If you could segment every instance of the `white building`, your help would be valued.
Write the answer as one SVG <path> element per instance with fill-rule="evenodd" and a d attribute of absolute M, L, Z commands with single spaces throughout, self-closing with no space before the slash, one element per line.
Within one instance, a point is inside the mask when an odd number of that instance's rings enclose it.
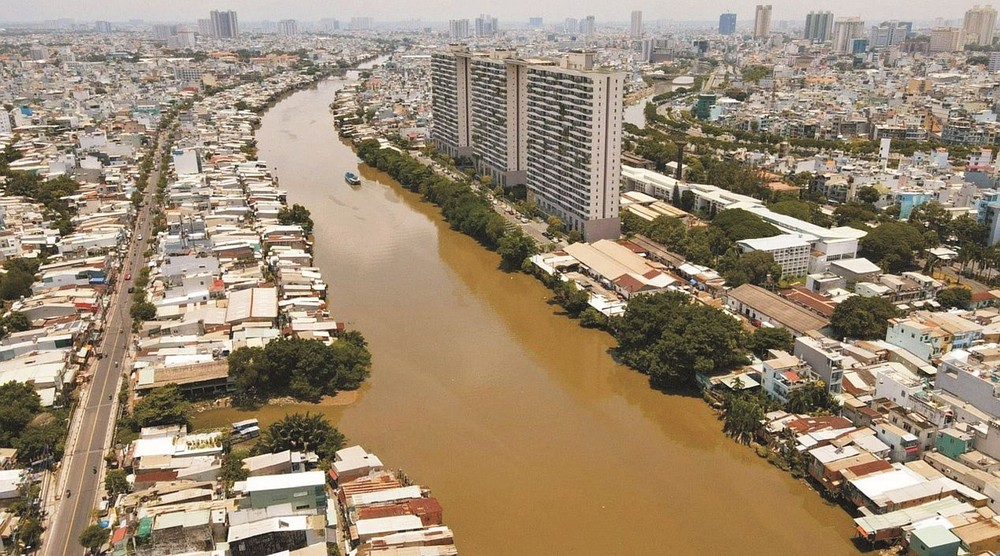
<path fill-rule="evenodd" d="M 770 5 L 756 5 L 753 38 L 766 38 L 769 36 L 771 28 L 772 6 Z"/>
<path fill-rule="evenodd" d="M 236 38 L 240 35 L 238 22 L 237 12 L 233 11 L 224 11 L 212 10 L 210 13 L 211 22 L 212 24 L 213 36 L 219 38 Z"/>
<path fill-rule="evenodd" d="M 929 52 L 933 53 L 961 51 L 965 47 L 965 34 L 963 29 L 952 27 L 940 27 L 932 30 L 930 36 Z"/>
<path fill-rule="evenodd" d="M 297 21 L 293 19 L 286 19 L 278 22 L 277 29 L 279 34 L 286 36 L 294 36 L 298 34 Z"/>
<path fill-rule="evenodd" d="M 630 37 L 635 40 L 638 40 L 642 38 L 643 31 L 642 18 L 642 10 L 633 10 L 631 14 Z"/>
<path fill-rule="evenodd" d="M 846 18 L 838 18 L 834 23 L 832 44 L 834 52 L 838 54 L 851 54 L 854 40 L 864 37 L 864 22 L 858 17 L 848 17 Z"/>
<path fill-rule="evenodd" d="M 776 263 L 782 267 L 782 279 L 805 276 L 808 272 L 810 259 L 810 244 L 798 236 L 789 234 L 770 237 L 744 240 L 737 242 L 744 253 L 759 251 L 771 253 Z"/>
<path fill-rule="evenodd" d="M 966 40 L 966 44 L 975 45 L 991 45 L 993 41 L 997 17 L 997 11 L 990 6 L 986 6 L 982 7 L 977 5 L 965 13 L 963 28 Z"/>
<path fill-rule="evenodd" d="M 763 361 L 762 382 L 762 388 L 768 395 L 783 404 L 787 403 L 791 392 L 804 387 L 815 382 L 818 378 L 808 365 L 797 357 L 780 350 L 770 350 L 768 359 Z"/>
<path fill-rule="evenodd" d="M 468 19 L 449 20 L 449 37 L 454 40 L 459 40 L 468 38 L 470 34 L 469 30 L 470 28 Z"/>

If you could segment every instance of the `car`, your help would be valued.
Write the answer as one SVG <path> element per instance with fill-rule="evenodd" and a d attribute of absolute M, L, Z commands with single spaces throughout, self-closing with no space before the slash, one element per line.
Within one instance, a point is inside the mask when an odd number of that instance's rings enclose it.
<path fill-rule="evenodd" d="M 125 280 L 131 280 L 132 275 L 131 274 L 130 272 L 127 272 L 124 277 Z"/>
<path fill-rule="evenodd" d="M 139 234 L 141 235 L 138 235 L 138 240 L 141 241 L 143 240 L 143 235 Z"/>
<path fill-rule="evenodd" d="M 529 223 L 529 219 L 522 217 L 520 220 L 521 223 L 525 224 Z"/>
<path fill-rule="evenodd" d="M 134 287 L 129 287 L 127 291 L 127 293 L 134 293 L 135 289 Z"/>

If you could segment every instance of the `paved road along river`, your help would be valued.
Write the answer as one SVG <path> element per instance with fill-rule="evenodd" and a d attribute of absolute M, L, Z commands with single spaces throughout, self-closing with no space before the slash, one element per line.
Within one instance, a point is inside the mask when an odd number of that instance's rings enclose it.
<path fill-rule="evenodd" d="M 582 329 L 546 302 L 549 292 L 531 277 L 497 271 L 498 257 L 446 226 L 435 209 L 382 174 L 362 166 L 363 185 L 354 189 L 344 183 L 343 173 L 359 166 L 354 153 L 337 138 L 327 106 L 344 80 L 331 80 L 283 100 L 264 116 L 258 139 L 260 157 L 274 167 L 290 202 L 308 206 L 316 223 L 316 258 L 330 286 L 331 313 L 366 334 L 374 357 L 373 376 L 350 405 L 269 407 L 255 413 L 265 425 L 292 408 L 326 412 L 350 439 L 377 453 L 389 466 L 403 468 L 413 480 L 431 488 L 443 505 L 446 523 L 455 530 L 460 551 L 473 556 L 541 555 L 768 554 L 852 554 L 852 523 L 843 510 L 825 504 L 817 494 L 722 435 L 720 423 L 701 399 L 666 395 L 650 390 L 644 377 L 614 363 L 607 353 L 613 340 L 601 332 Z M 244 415 L 227 408 L 200 414 L 197 425 L 223 425 Z"/>

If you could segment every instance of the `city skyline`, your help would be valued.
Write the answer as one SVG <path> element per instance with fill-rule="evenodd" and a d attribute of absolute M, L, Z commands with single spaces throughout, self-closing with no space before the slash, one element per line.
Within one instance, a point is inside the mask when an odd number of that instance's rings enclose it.
<path fill-rule="evenodd" d="M 239 2 L 182 0 L 171 2 L 136 3 L 124 0 L 88 0 L 81 2 L 62 0 L 38 0 L 27 10 L 21 10 L 0 20 L 12 23 L 71 18 L 81 22 L 93 20 L 127 21 L 133 19 L 153 21 L 194 21 L 209 10 L 236 10 L 244 21 L 296 19 L 302 21 L 314 21 L 326 18 L 347 19 L 363 15 L 387 22 L 419 20 L 429 23 L 446 22 L 450 19 L 473 18 L 480 13 L 490 13 L 503 22 L 527 20 L 531 17 L 543 17 L 549 26 L 568 17 L 596 16 L 598 22 L 628 22 L 632 10 L 641 10 L 647 24 L 660 20 L 677 21 L 717 21 L 721 13 L 734 12 L 742 24 L 753 19 L 757 0 L 743 0 L 722 2 L 708 6 L 695 0 L 681 0 L 668 8 L 651 0 L 635 0 L 628 5 L 614 6 L 599 2 L 585 3 L 561 0 L 546 3 L 544 7 L 524 1 L 501 3 L 481 1 L 469 3 L 456 0 L 440 0 L 402 5 L 388 0 L 372 0 L 368 2 L 335 6 L 315 0 L 300 0 L 282 3 L 280 11 L 275 11 L 273 3 L 257 0 Z M 892 2 L 874 5 L 860 0 L 849 0 L 837 3 L 781 1 L 772 3 L 774 21 L 803 20 L 810 11 L 832 11 L 835 16 L 858 16 L 866 20 L 900 19 L 905 20 L 961 19 L 965 11 L 984 2 L 974 0 L 946 3 L 918 0 L 910 3 Z"/>

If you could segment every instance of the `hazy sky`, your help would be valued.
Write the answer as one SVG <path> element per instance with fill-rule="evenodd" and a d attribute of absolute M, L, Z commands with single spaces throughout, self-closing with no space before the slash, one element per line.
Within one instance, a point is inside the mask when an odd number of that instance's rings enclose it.
<path fill-rule="evenodd" d="M 243 21 L 294 19 L 309 21 L 330 17 L 343 20 L 355 16 L 370 16 L 382 21 L 419 20 L 438 22 L 454 18 L 473 18 L 482 12 L 491 14 L 503 21 L 522 21 L 531 16 L 543 16 L 548 24 L 557 23 L 565 18 L 592 15 L 603 21 L 628 21 L 631 9 L 643 10 L 646 22 L 661 19 L 673 21 L 716 20 L 721 12 L 734 11 L 742 23 L 752 20 L 755 6 L 760 0 L 628 0 L 621 2 L 597 0 L 337 0 L 95 0 L 0 0 L 0 21 L 37 21 L 67 17 L 83 21 L 98 20 L 123 21 L 133 19 L 181 21 L 207 17 L 210 9 L 235 9 Z M 973 0 L 919 0 L 903 1 L 839 0 L 835 2 L 772 0 L 774 21 L 803 19 L 810 10 L 830 10 L 837 16 L 860 15 L 870 24 L 875 20 L 892 19 L 925 21 L 940 17 L 960 20 L 968 7 L 985 2 Z"/>

